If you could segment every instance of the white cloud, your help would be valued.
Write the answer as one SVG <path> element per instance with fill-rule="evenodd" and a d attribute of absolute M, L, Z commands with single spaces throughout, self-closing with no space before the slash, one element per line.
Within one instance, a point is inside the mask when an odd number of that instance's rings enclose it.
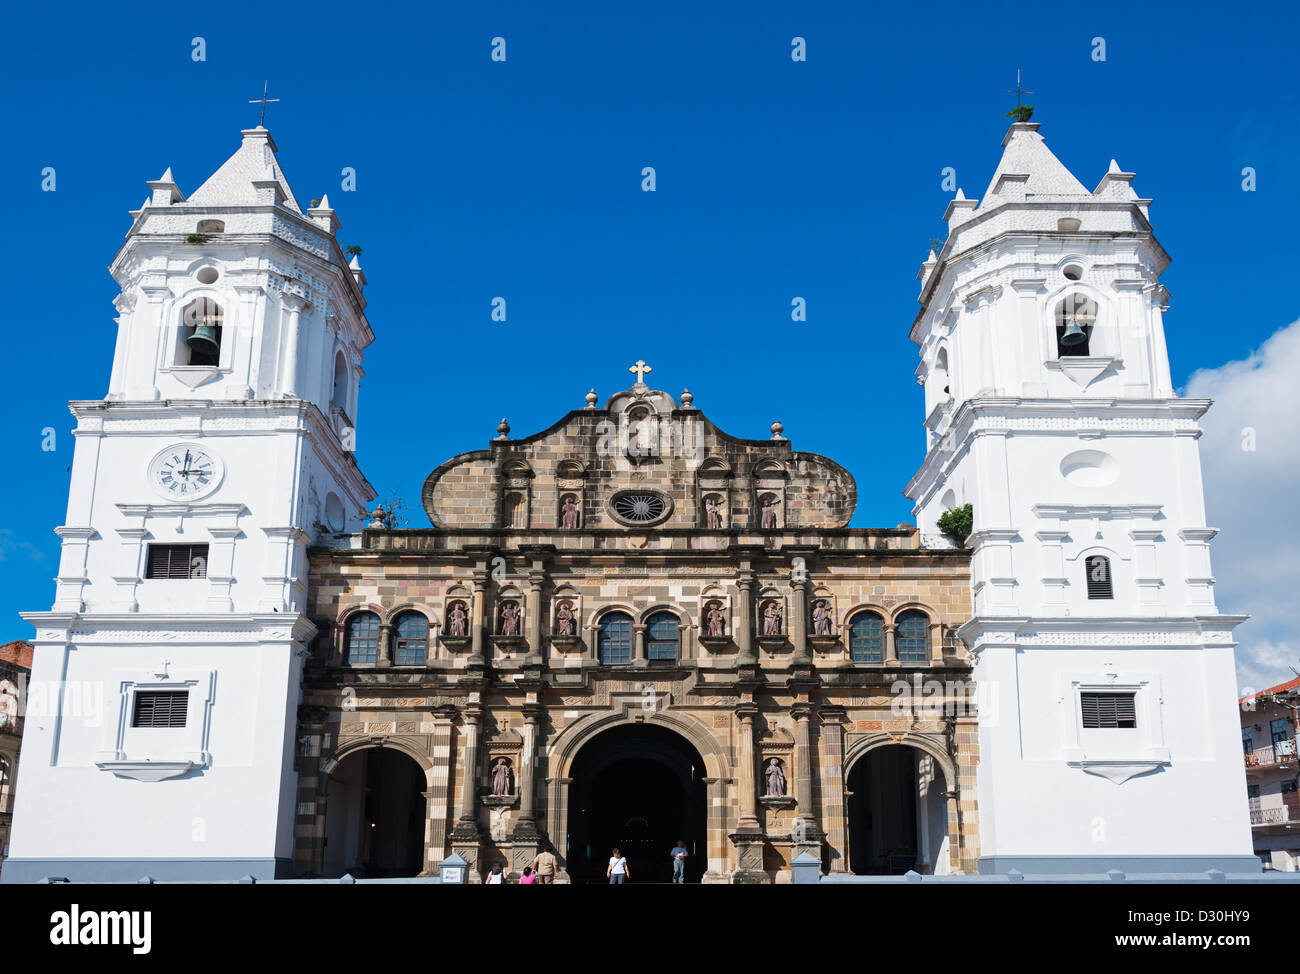
<path fill-rule="evenodd" d="M 1208 524 L 1221 530 L 1212 547 L 1217 603 L 1224 613 L 1249 613 L 1253 618 L 1237 629 L 1239 684 L 1258 689 L 1295 677 L 1289 666 L 1300 666 L 1300 513 L 1300 331 L 1299 320 L 1277 331 L 1249 358 L 1192 374 L 1183 395 L 1212 398 L 1215 404 L 1201 421 L 1205 433 L 1200 441 Z"/>
<path fill-rule="evenodd" d="M 31 560 L 40 562 L 45 560 L 45 553 L 35 545 L 29 542 L 16 540 L 13 536 L 13 531 L 9 529 L 0 529 L 0 561 L 5 561 L 11 556 L 25 557 Z"/>

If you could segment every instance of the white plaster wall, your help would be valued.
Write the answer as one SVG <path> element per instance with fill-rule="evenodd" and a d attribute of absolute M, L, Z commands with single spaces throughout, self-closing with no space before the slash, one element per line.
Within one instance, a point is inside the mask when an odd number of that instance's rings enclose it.
<path fill-rule="evenodd" d="M 176 645 L 172 642 L 140 645 L 69 644 L 40 641 L 37 646 L 31 686 L 56 691 L 63 676 L 65 702 L 60 712 L 28 713 L 19 785 L 29 800 L 17 804 L 11 855 L 21 858 L 158 858 L 291 857 L 294 802 L 293 735 L 285 720 L 296 712 L 301 664 L 288 642 L 255 641 L 243 644 Z M 154 782 L 125 779 L 94 766 L 111 722 L 121 673 L 136 671 L 146 680 L 166 658 L 174 671 L 218 667 L 208 743 L 210 767 L 186 777 Z M 152 733 L 182 735 L 179 728 Z M 154 753 L 166 757 L 165 741 Z"/>
<path fill-rule="evenodd" d="M 981 690 L 979 788 L 982 855 L 1246 855 L 1251 849 L 1239 734 L 1234 732 L 1230 688 L 1234 680 L 1231 649 L 1195 646 L 1097 647 L 1087 648 L 987 648 L 982 651 L 974 673 Z M 1061 727 L 1060 674 L 1092 671 L 1100 676 L 1110 663 L 1118 674 L 1158 674 L 1160 702 L 1156 714 L 1169 762 L 1163 769 L 1118 783 L 1067 764 L 1067 741 Z M 1094 755 L 1120 755 L 1141 750 L 1122 743 L 1097 746 Z M 1142 736 L 1137 731 L 1110 731 L 1106 734 Z"/>

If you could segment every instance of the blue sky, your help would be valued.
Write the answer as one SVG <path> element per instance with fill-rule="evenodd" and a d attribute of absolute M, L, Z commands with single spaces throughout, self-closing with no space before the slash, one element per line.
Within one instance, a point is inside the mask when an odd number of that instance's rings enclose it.
<path fill-rule="evenodd" d="M 628 364 L 646 358 L 656 388 L 693 391 L 697 405 L 731 434 L 761 438 L 779 418 L 796 448 L 829 454 L 855 473 L 861 494 L 855 525 L 891 526 L 911 518 L 901 491 L 923 456 L 922 404 L 908 329 L 917 309 L 915 273 L 931 238 L 944 234 L 941 169 L 952 166 L 968 196 L 981 196 L 998 157 L 1019 67 L 1049 147 L 1091 188 L 1115 156 L 1151 207 L 1156 233 L 1175 260 L 1164 279 L 1174 297 L 1166 320 L 1175 382 L 1246 356 L 1298 316 L 1289 232 L 1300 173 L 1300 116 L 1291 50 L 1300 20 L 1293 3 L 1226 7 L 1100 3 L 1081 8 L 1012 4 L 529 4 L 500 2 L 397 11 L 357 4 L 227 4 L 197 12 L 129 6 L 13 9 L 0 47 L 7 71 L 0 93 L 10 148 L 0 156 L 9 232 L 3 454 L 9 461 L 0 534 L 0 637 L 28 635 L 16 611 L 50 606 L 71 454 L 69 399 L 103 396 L 111 365 L 115 285 L 106 270 L 147 187 L 168 165 L 187 194 L 236 149 L 264 77 L 281 101 L 267 110 L 282 164 L 301 202 L 329 192 L 345 244 L 362 245 L 375 342 L 365 360 L 358 458 L 377 489 L 406 498 L 412 526 L 427 525 L 417 501 L 423 477 L 451 454 L 483 446 L 505 415 L 518 436 L 547 426 L 594 387 L 604 397 L 629 383 Z M 493 297 L 508 299 L 507 323 L 488 320 Z M 791 37 L 806 37 L 808 61 L 791 62 Z M 792 297 L 807 299 L 808 322 L 790 321 Z M 641 167 L 656 167 L 657 192 L 641 192 Z M 40 191 L 42 167 L 56 167 L 57 192 Z M 60 431 L 56 452 L 40 451 L 45 426 Z M 506 63 L 489 59 L 492 37 L 506 38 Z M 1258 191 L 1241 191 L 1242 167 L 1257 169 Z M 356 192 L 339 190 L 343 166 L 356 168 Z M 193 37 L 205 38 L 207 61 L 191 60 Z M 1105 38 L 1106 61 L 1092 60 L 1093 37 Z"/>

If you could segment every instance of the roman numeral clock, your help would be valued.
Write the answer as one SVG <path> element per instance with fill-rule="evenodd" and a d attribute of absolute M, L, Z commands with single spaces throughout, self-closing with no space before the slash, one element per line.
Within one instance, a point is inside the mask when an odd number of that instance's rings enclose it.
<path fill-rule="evenodd" d="M 220 483 L 223 472 L 223 466 L 220 460 L 195 443 L 179 443 L 171 446 L 157 454 L 150 463 L 147 476 L 151 487 L 163 496 L 174 499 L 194 500 L 210 494 Z"/>

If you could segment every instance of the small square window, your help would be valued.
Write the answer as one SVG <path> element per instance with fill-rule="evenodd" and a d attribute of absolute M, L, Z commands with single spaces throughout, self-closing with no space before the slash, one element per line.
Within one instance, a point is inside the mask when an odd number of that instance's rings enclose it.
<path fill-rule="evenodd" d="M 1081 694 L 1081 706 L 1083 727 L 1087 729 L 1136 729 L 1136 693 L 1102 693 L 1086 692 Z"/>
<path fill-rule="evenodd" d="M 136 728 L 185 728 L 188 702 L 188 691 L 161 691 L 143 690 L 135 693 L 131 727 Z"/>

